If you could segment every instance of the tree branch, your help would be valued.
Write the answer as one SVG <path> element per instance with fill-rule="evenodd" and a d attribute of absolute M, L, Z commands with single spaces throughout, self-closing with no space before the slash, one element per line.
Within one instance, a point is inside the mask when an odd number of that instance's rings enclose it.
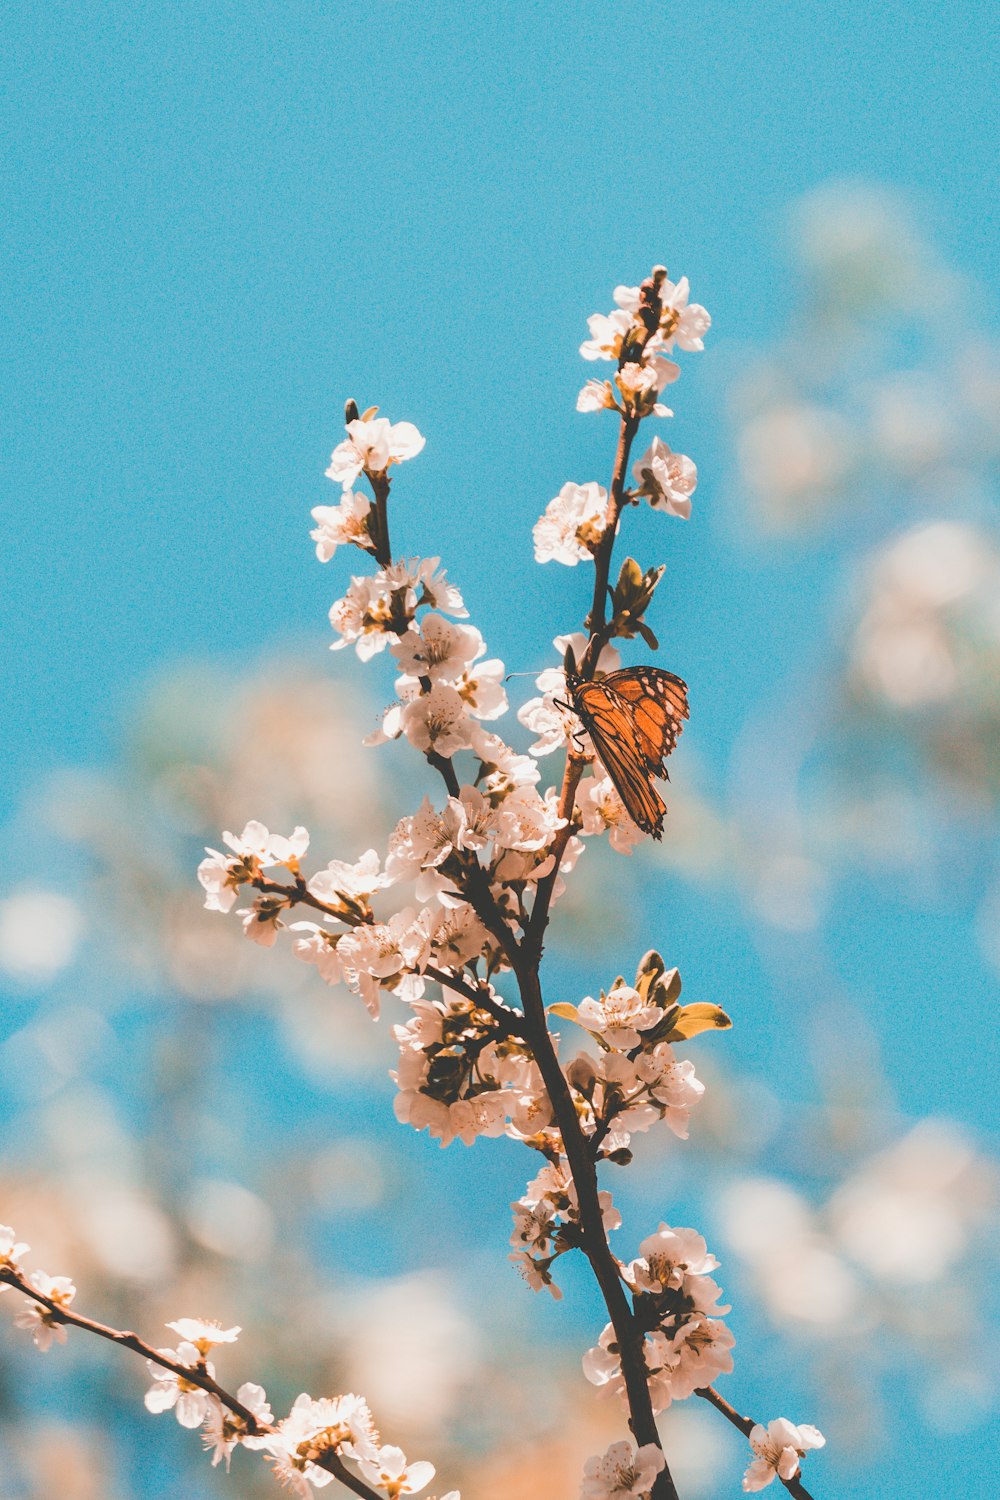
<path fill-rule="evenodd" d="M 735 1426 L 748 1437 L 753 1427 L 757 1425 L 752 1418 L 742 1416 L 711 1386 L 694 1391 L 696 1395 L 706 1400 L 718 1410 Z M 813 1500 L 801 1481 L 801 1468 L 791 1479 L 785 1480 L 777 1476 L 787 1491 L 798 1500 Z"/>
<path fill-rule="evenodd" d="M 204 1365 L 188 1366 L 168 1357 L 130 1331 L 118 1330 L 72 1311 L 37 1290 L 10 1265 L 0 1266 L 0 1284 L 9 1285 L 46 1310 L 50 1321 L 80 1329 L 139 1355 L 210 1395 L 242 1421 L 251 1436 L 261 1436 L 278 1431 L 275 1425 L 260 1422 L 249 1409 L 211 1377 Z M 317 1466 L 325 1469 L 362 1500 L 385 1500 L 381 1495 L 350 1470 L 333 1450 L 327 1450 L 315 1460 Z"/>

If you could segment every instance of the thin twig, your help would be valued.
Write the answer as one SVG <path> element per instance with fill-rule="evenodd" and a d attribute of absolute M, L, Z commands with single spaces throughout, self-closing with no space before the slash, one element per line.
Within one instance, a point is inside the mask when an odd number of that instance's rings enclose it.
<path fill-rule="evenodd" d="M 706 1400 L 718 1410 L 735 1426 L 748 1437 L 753 1428 L 757 1425 L 752 1418 L 743 1416 L 711 1386 L 694 1391 L 696 1395 Z M 802 1484 L 799 1471 L 791 1478 L 787 1480 L 777 1476 L 787 1491 L 798 1500 L 812 1500 L 812 1497 Z"/>

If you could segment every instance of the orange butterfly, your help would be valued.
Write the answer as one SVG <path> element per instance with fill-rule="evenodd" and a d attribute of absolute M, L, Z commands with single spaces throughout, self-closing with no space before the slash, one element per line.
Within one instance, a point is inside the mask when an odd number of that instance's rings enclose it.
<path fill-rule="evenodd" d="M 661 839 L 666 806 L 654 784 L 654 777 L 668 778 L 664 763 L 675 747 L 685 719 L 689 717 L 686 685 L 682 679 L 663 669 L 645 666 L 614 671 L 595 681 L 582 680 L 570 662 L 566 664 L 566 681 L 574 710 L 590 736 L 596 752 L 634 822 L 644 832 Z"/>

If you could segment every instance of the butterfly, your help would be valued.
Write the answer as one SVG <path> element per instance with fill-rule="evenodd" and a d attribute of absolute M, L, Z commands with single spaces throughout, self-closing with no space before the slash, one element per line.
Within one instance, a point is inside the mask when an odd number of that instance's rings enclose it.
<path fill-rule="evenodd" d="M 689 716 L 686 684 L 682 679 L 663 669 L 645 665 L 613 671 L 597 681 L 582 680 L 571 661 L 567 661 L 565 676 L 573 708 L 590 737 L 595 750 L 632 819 L 643 832 L 661 839 L 666 806 L 653 782 L 656 777 L 668 778 L 664 763 L 676 745 L 683 723 Z"/>

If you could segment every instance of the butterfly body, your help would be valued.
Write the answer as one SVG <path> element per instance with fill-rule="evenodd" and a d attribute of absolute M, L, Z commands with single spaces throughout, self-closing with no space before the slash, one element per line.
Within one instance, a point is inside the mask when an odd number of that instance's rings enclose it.
<path fill-rule="evenodd" d="M 655 777 L 667 778 L 665 761 L 676 745 L 684 721 L 689 715 L 686 684 L 678 676 L 657 667 L 642 666 L 614 671 L 596 681 L 584 680 L 573 670 L 567 667 L 566 682 L 574 710 L 589 735 L 595 750 L 631 818 L 642 831 L 660 840 L 667 807 L 654 784 Z"/>

